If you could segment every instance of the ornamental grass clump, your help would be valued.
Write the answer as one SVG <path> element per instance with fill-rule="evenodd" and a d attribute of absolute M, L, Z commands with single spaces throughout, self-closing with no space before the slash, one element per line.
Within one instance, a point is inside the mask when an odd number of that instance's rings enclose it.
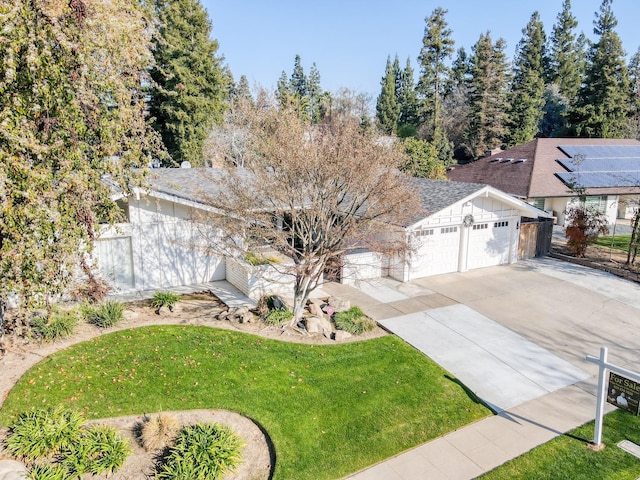
<path fill-rule="evenodd" d="M 61 464 L 72 476 L 79 477 L 86 473 L 98 475 L 104 472 L 113 473 L 121 468 L 131 451 L 126 440 L 122 438 L 116 429 L 102 425 L 94 425 L 86 429 L 82 429 L 79 441 L 70 443 L 61 453 Z"/>
<path fill-rule="evenodd" d="M 82 418 L 77 412 L 58 407 L 57 408 L 41 409 L 23 413 L 19 415 L 17 420 L 10 426 L 8 438 L 5 442 L 5 447 L 10 454 L 18 458 L 31 461 L 43 458 L 51 458 L 69 447 L 72 443 L 77 442 L 81 434 L 80 428 L 83 422 Z"/>
<path fill-rule="evenodd" d="M 78 322 L 77 313 L 73 311 L 55 311 L 49 316 L 43 313 L 34 315 L 30 323 L 31 334 L 38 339 L 44 341 L 54 341 L 68 336 L 72 334 Z"/>
<path fill-rule="evenodd" d="M 161 413 L 151 418 L 142 424 L 140 436 L 140 440 L 142 445 L 146 451 L 160 450 L 172 443 L 176 436 L 179 427 L 177 419 L 172 415 L 165 413 Z"/>
<path fill-rule="evenodd" d="M 155 477 L 160 480 L 216 480 L 221 478 L 227 473 L 235 471 L 241 462 L 241 450 L 244 442 L 228 427 L 213 423 L 207 423 L 184 427 L 179 433 L 175 444 L 170 450 Z"/>
<path fill-rule="evenodd" d="M 125 308 L 123 303 L 113 300 L 108 300 L 97 306 L 86 306 L 82 308 L 83 315 L 86 321 L 101 328 L 107 328 L 117 325 L 123 318 L 124 308 Z"/>
<path fill-rule="evenodd" d="M 366 316 L 359 307 L 354 306 L 344 312 L 338 312 L 334 314 L 334 321 L 338 329 L 346 331 L 351 334 L 358 335 L 373 330 L 376 325 L 375 321 Z"/>
<path fill-rule="evenodd" d="M 293 314 L 290 309 L 284 308 L 272 309 L 264 318 L 264 321 L 268 324 L 274 326 L 280 326 L 293 318 Z"/>
<path fill-rule="evenodd" d="M 67 480 L 69 477 L 65 468 L 58 464 L 49 464 L 45 463 L 43 464 L 35 463 L 29 470 L 29 474 L 28 478 L 31 480 Z"/>
<path fill-rule="evenodd" d="M 174 305 L 179 302 L 180 298 L 176 293 L 165 291 L 166 292 L 159 291 L 156 292 L 151 300 L 151 306 L 156 309 L 156 313 L 159 314 L 162 307 L 167 307 L 172 313 Z"/>

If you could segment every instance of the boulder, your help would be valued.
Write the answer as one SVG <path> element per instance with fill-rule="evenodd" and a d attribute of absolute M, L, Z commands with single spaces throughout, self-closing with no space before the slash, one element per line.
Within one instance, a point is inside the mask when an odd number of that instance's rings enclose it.
<path fill-rule="evenodd" d="M 3 459 L 5 460 L 0 460 L 0 480 L 23 480 L 28 479 L 28 471 L 26 467 L 20 462 L 13 460 Z"/>
<path fill-rule="evenodd" d="M 339 342 L 347 340 L 353 337 L 353 335 L 343 330 L 338 330 L 335 332 L 334 339 L 335 341 Z"/>
<path fill-rule="evenodd" d="M 326 303 L 327 302 L 323 299 L 319 298 L 309 298 L 308 303 L 317 305 L 321 307 L 322 305 Z"/>
<path fill-rule="evenodd" d="M 253 313 L 249 311 L 250 312 L 245 313 L 239 317 L 240 324 L 241 323 L 251 323 L 255 321 L 256 317 Z"/>
<path fill-rule="evenodd" d="M 322 309 L 319 304 L 314 303 L 310 303 L 308 306 L 309 313 L 313 316 L 316 317 L 323 317 L 323 313 Z"/>
<path fill-rule="evenodd" d="M 305 319 L 305 324 L 306 330 L 310 333 L 330 333 L 332 330 L 332 326 L 330 322 L 324 318 L 312 316 Z"/>
<path fill-rule="evenodd" d="M 330 297 L 329 300 L 329 306 L 333 307 L 335 310 L 335 312 L 340 312 L 348 310 L 351 306 L 350 302 L 347 300 L 337 297 Z"/>

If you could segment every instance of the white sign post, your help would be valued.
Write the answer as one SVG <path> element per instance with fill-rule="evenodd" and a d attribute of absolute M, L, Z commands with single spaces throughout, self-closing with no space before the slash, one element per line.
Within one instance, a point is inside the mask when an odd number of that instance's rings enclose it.
<path fill-rule="evenodd" d="M 602 427 L 606 390 L 605 379 L 607 370 L 617 373 L 636 382 L 640 382 L 640 374 L 631 371 L 607 362 L 608 350 L 606 347 L 601 347 L 599 357 L 587 355 L 586 360 L 599 366 L 597 399 L 594 438 L 593 443 L 595 448 L 602 448 Z"/>

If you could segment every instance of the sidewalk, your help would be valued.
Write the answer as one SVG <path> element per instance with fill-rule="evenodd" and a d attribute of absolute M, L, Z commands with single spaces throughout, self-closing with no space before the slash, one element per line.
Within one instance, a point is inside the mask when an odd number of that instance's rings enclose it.
<path fill-rule="evenodd" d="M 586 381 L 566 387 L 465 427 L 352 475 L 348 480 L 463 480 L 472 479 L 546 442 L 595 418 L 595 378 Z M 614 410 L 613 406 L 606 404 L 605 413 Z"/>

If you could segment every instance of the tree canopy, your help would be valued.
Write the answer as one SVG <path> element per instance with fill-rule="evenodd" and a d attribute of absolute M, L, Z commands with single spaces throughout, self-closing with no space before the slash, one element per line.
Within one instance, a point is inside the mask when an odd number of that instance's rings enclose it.
<path fill-rule="evenodd" d="M 81 264 L 83 272 L 92 278 L 90 259 L 86 255 L 96 235 L 97 223 L 116 219 L 119 209 L 111 199 L 112 188 L 127 192 L 133 180 L 130 167 L 147 165 L 152 154 L 159 152 L 160 140 L 146 124 L 144 94 L 141 87 L 152 59 L 149 46 L 153 30 L 150 12 L 127 0 L 102 0 L 86 5 L 82 0 L 38 2 L 27 0 L 0 0 L 4 26 L 0 31 L 0 231 L 0 304 L 15 296 L 22 307 L 43 307 L 67 290 Z"/>
<path fill-rule="evenodd" d="M 203 145 L 213 125 L 221 123 L 228 93 L 229 80 L 222 65 L 222 58 L 217 55 L 218 42 L 210 38 L 212 27 L 206 11 L 198 0 L 156 0 L 156 13 L 159 25 L 158 34 L 154 36 L 153 49 L 155 64 L 151 70 L 152 83 L 149 106 L 154 128 L 161 134 L 164 144 L 175 163 L 189 161 L 193 166 L 204 165 Z"/>

